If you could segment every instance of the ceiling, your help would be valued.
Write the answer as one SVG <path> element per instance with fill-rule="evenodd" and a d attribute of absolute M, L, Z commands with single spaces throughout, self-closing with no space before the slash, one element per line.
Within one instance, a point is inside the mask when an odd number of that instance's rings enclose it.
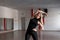
<path fill-rule="evenodd" d="M 40 7 L 45 8 L 56 7 L 60 7 L 60 0 L 0 0 L 0 6 L 4 6 L 12 8 L 20 9 L 21 8 L 36 8 Z"/>

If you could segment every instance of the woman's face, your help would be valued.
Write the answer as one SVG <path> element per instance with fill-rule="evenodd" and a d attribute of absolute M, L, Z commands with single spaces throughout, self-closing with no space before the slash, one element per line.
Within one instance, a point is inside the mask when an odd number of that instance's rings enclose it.
<path fill-rule="evenodd" d="M 41 16 L 41 14 L 39 12 L 37 15 L 38 20 Z"/>

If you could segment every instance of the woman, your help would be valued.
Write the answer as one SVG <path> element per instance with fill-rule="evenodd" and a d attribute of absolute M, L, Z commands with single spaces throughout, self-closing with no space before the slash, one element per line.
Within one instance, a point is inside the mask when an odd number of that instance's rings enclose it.
<path fill-rule="evenodd" d="M 43 30 L 43 24 L 42 17 L 43 17 L 39 10 L 34 14 L 34 18 L 30 19 L 30 21 L 25 35 L 25 40 L 29 40 L 30 36 L 32 36 L 33 40 L 38 40 L 37 31 L 36 26 L 37 28 L 38 24 L 40 25 Z"/>

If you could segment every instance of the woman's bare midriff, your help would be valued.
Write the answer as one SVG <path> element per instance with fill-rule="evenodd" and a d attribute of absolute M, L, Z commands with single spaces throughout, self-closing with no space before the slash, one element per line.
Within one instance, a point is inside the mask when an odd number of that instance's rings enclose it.
<path fill-rule="evenodd" d="M 38 30 L 35 28 L 31 30 L 36 31 Z"/>

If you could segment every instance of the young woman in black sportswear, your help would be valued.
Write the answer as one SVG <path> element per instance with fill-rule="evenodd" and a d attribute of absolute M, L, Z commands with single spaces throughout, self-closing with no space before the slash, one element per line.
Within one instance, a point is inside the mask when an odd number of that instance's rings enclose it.
<path fill-rule="evenodd" d="M 37 28 L 38 24 L 41 26 L 41 30 L 44 29 L 43 24 L 42 17 L 43 17 L 42 13 L 46 13 L 40 10 L 39 10 L 34 14 L 34 18 L 30 19 L 30 21 L 25 35 L 25 40 L 29 40 L 31 35 L 33 39 L 34 40 L 38 40 L 37 31 L 36 26 Z"/>

